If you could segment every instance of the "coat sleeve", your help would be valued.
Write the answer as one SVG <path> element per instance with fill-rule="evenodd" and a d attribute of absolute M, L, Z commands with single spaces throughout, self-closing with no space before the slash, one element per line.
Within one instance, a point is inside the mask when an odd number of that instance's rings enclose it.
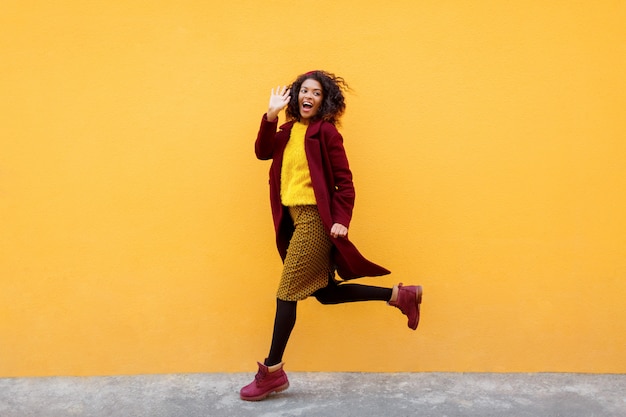
<path fill-rule="evenodd" d="M 337 130 L 333 128 L 334 132 L 329 137 L 327 144 L 327 152 L 332 174 L 333 181 L 331 185 L 331 210 L 334 223 L 339 223 L 349 228 L 355 201 L 355 191 L 352 175 L 343 143 L 343 138 Z"/>
<path fill-rule="evenodd" d="M 276 140 L 275 139 L 278 121 L 278 119 L 272 122 L 267 120 L 267 116 L 265 113 L 262 118 L 261 123 L 255 144 L 255 152 L 258 159 L 263 160 L 272 159 Z"/>

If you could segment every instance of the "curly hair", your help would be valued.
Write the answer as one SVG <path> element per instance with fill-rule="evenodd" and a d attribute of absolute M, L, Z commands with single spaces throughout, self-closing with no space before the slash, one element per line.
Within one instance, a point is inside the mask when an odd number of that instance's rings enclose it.
<path fill-rule="evenodd" d="M 308 79 L 312 79 L 317 81 L 322 85 L 323 100 L 313 120 L 317 120 L 321 119 L 336 125 L 339 125 L 339 120 L 344 113 L 346 106 L 343 91 L 349 91 L 349 87 L 343 78 L 322 70 L 315 70 L 300 75 L 289 87 L 291 94 L 291 98 L 286 110 L 286 115 L 289 120 L 300 121 L 300 113 L 298 99 L 300 89 L 303 83 Z"/>

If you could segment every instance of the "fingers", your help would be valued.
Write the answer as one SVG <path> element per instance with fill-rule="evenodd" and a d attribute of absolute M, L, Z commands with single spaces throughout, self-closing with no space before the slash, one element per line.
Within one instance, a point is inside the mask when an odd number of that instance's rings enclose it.
<path fill-rule="evenodd" d="M 332 227 L 330 233 L 331 237 L 335 238 L 339 238 L 339 237 L 343 238 L 347 236 L 348 230 L 345 226 L 338 223 L 335 223 Z"/>
<path fill-rule="evenodd" d="M 269 113 L 277 113 L 283 109 L 287 106 L 291 99 L 290 93 L 290 89 L 286 86 L 279 86 L 271 89 L 271 94 L 269 102 Z"/>
<path fill-rule="evenodd" d="M 276 95 L 285 97 L 284 96 L 289 93 L 286 86 L 277 86 L 276 89 L 272 88 L 271 93 L 272 96 Z"/>

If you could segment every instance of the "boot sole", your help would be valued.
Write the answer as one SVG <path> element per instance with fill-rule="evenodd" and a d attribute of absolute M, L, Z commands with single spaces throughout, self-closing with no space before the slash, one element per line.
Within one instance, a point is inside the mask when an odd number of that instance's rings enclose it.
<path fill-rule="evenodd" d="M 240 399 L 247 401 L 259 401 L 263 400 L 273 393 L 279 393 L 289 388 L 289 382 L 286 382 L 286 383 L 272 390 L 258 396 L 252 397 L 245 397 L 240 395 Z"/>

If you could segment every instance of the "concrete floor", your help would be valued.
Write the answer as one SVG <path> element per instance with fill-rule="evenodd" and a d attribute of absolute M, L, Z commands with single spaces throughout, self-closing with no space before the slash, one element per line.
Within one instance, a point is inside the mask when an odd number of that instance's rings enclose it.
<path fill-rule="evenodd" d="M 363 373 L 289 373 L 291 387 L 285 392 L 273 395 L 263 402 L 253 403 L 240 401 L 238 390 L 252 379 L 253 374 L 199 374 L 93 377 L 0 378 L 0 417 L 53 417 L 78 416 L 101 417 L 121 416 L 125 417 L 286 416 L 396 417 L 401 416 L 449 417 L 464 416 L 488 417 L 492 416 L 529 417 L 626 417 L 626 375 L 546 374 L 473 374 L 439 373 L 375 374 Z"/>

